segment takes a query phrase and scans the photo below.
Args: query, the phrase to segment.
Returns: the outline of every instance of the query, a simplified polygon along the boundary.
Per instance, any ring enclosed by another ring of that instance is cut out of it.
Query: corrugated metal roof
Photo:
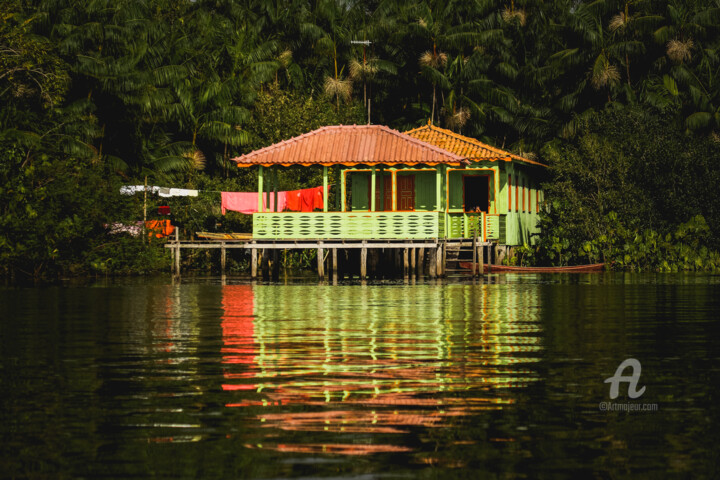
[[[458,134],[449,130],[430,125],[426,125],[409,131],[404,133],[410,136],[439,147],[472,161],[488,160],[491,161],[501,160],[510,161],[518,161],[534,165],[547,166],[543,164],[502,150],[483,143],[475,139]]]
[[[352,126],[337,125],[324,127],[232,159],[241,167],[260,165],[266,166],[277,165],[287,166],[296,165],[336,165],[417,164],[441,164],[460,165],[470,163],[461,156],[387,127],[378,125]]]

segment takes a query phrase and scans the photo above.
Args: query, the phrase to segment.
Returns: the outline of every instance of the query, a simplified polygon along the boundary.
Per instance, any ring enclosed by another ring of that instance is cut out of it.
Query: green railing
[[[488,240],[501,240],[501,227],[500,222],[501,214],[484,214],[485,224],[485,238]]]
[[[253,213],[253,238],[260,239],[424,239],[444,237],[444,213],[436,212],[314,212],[310,213],[288,212],[279,213]]]
[[[480,238],[486,240],[500,240],[500,214],[473,213],[463,212],[453,212],[448,214],[448,238],[472,238],[476,230]]]

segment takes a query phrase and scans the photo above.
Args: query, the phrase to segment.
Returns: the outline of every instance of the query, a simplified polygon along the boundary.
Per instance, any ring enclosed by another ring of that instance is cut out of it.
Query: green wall
[[[416,192],[415,197],[415,211],[436,211],[435,204],[436,199],[435,188],[436,176],[435,172],[411,172],[403,173],[400,167],[397,171],[397,176],[408,175],[414,175]],[[368,211],[370,207],[368,200],[368,192],[371,172],[364,172],[350,173],[353,171],[348,169],[349,183],[349,187],[352,193],[350,205],[353,211]],[[391,171],[395,169],[386,169],[385,174],[384,181],[391,182]],[[378,190],[382,188],[382,183],[378,170],[376,187]],[[378,210],[382,209],[382,205],[375,205]]]
[[[450,181],[449,212],[463,212],[463,175],[490,175],[492,179],[490,185],[490,213],[503,215],[500,224],[500,242],[509,245],[535,244],[536,240],[530,234],[538,233],[537,190],[542,203],[543,195],[540,186],[544,173],[542,168],[511,162],[498,161],[494,162],[473,162],[464,170],[453,170],[449,171]],[[391,181],[390,172],[396,170],[398,175],[415,175],[415,184],[416,190],[415,211],[434,211],[436,198],[436,172],[411,172],[403,173],[403,168],[385,168],[385,181]],[[348,187],[353,194],[348,206],[354,211],[369,211],[368,192],[370,180],[370,172],[362,172],[352,173],[354,169],[348,169]],[[515,183],[519,180],[525,188],[525,212],[522,207],[522,195],[517,208]],[[508,175],[512,175],[512,210],[508,212]],[[441,167],[442,171],[441,197],[444,204],[446,196],[445,167]],[[446,219],[448,232],[459,230],[452,228],[453,221],[458,220]],[[378,169],[377,189],[383,188]],[[471,170],[474,168],[490,168],[493,170]],[[497,174],[497,184],[495,178]]]

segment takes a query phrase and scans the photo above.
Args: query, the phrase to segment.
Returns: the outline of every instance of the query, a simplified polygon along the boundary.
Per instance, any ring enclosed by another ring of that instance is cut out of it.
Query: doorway
[[[490,201],[489,196],[490,189],[489,188],[490,176],[486,175],[464,175],[463,180],[464,206],[464,212],[483,212],[488,213]]]

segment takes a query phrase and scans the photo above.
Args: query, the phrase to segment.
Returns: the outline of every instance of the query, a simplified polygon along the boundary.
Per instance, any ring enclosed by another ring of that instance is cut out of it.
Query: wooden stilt
[[[175,251],[176,249],[175,258],[175,275],[180,278],[180,269],[181,255],[179,235],[179,230],[177,227],[175,230],[175,240],[176,244]]]
[[[254,248],[252,249],[251,250],[251,279],[256,279],[257,277],[258,263],[258,250]]]
[[[478,239],[477,230],[476,230],[473,237],[472,250],[472,276],[473,278],[477,276],[477,248],[478,250],[477,241]]]
[[[226,255],[227,251],[225,247],[225,242],[222,242],[221,246],[220,259],[221,275],[225,277],[226,271]]]
[[[403,252],[403,275],[404,277],[408,277],[409,273],[409,249],[404,247]]]
[[[367,248],[363,241],[363,247],[361,248],[360,263],[360,276],[361,280],[365,280],[367,276]]]
[[[337,248],[333,248],[332,251],[332,273],[333,281],[337,281],[338,273],[338,261]]]
[[[262,272],[262,277],[265,281],[269,280],[269,263],[270,257],[268,249],[263,249],[262,252],[261,268]]]
[[[484,245],[480,245],[477,250],[478,256],[478,274],[480,275],[484,275],[484,251],[485,247]]]
[[[411,248],[410,251],[410,274],[411,276],[415,276],[417,274],[416,270],[417,258],[417,249],[415,248]]]
[[[447,253],[447,249],[444,241],[441,245],[441,250],[442,254],[441,261],[441,276],[444,277],[446,276]]]
[[[279,269],[280,271],[279,253],[278,249],[273,249],[272,254],[272,266],[271,273],[273,281],[279,281]]]
[[[318,275],[320,280],[323,280],[325,275],[324,274],[324,248],[321,246],[317,249],[317,255]],[[322,245],[322,243],[318,244]]]
[[[417,273],[418,277],[420,276],[424,276],[425,274],[425,248],[421,246],[418,250],[418,256]]]
[[[437,271],[438,255],[438,248],[431,248],[429,254],[429,278],[436,278]]]
[[[491,273],[492,269],[492,265],[493,255],[492,256],[493,250],[493,248],[490,244],[488,247],[488,262],[487,260],[488,268],[488,272],[486,273]]]
[[[442,275],[442,246],[440,244],[435,250],[436,275],[437,277],[441,277]]]

